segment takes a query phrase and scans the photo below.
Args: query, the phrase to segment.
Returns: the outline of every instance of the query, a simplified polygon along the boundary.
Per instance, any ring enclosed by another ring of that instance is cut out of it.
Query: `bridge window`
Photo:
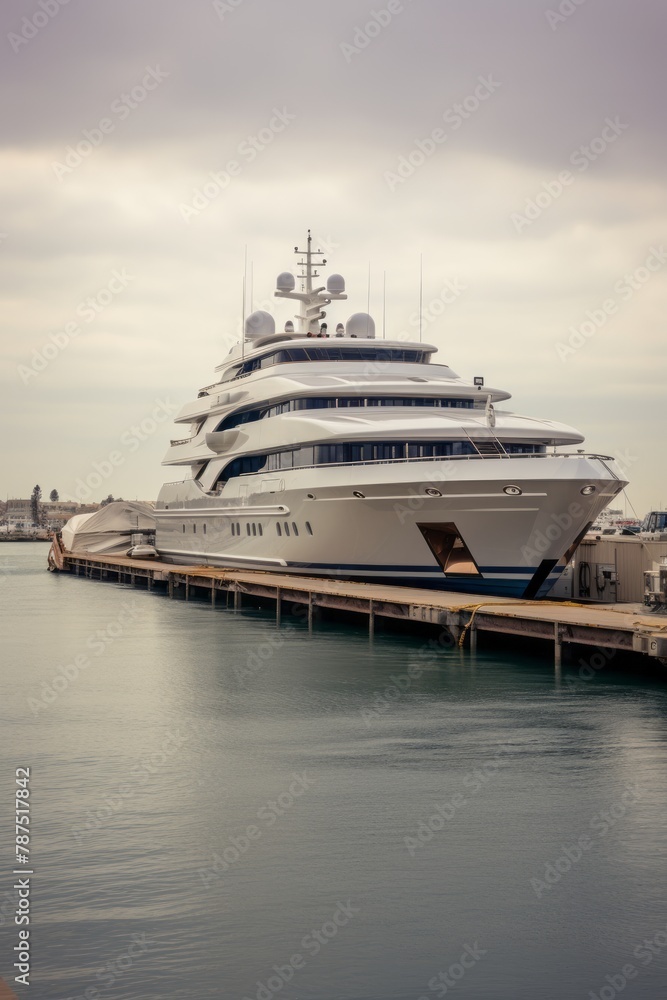
[[[358,361],[388,363],[428,363],[430,352],[415,348],[392,348],[377,346],[342,346],[329,345],[316,348],[297,347],[275,350],[235,365],[225,372],[221,381],[227,381],[252,372],[285,363],[340,361]]]

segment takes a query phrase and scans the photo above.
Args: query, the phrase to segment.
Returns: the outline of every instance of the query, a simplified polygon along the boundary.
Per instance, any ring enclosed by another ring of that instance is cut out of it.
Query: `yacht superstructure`
[[[163,464],[189,467],[189,478],[166,484],[158,496],[156,544],[162,558],[176,562],[375,580],[485,594],[537,597],[547,594],[586,528],[626,483],[610,457],[569,450],[584,438],[567,425],[496,409],[511,394],[458,376],[449,366],[432,361],[437,347],[424,343],[376,339],[373,319],[366,313],[355,313],[330,336],[325,307],[346,299],[344,278],[334,273],[321,287],[309,232],[298,274],[280,273],[275,296],[299,302],[299,314],[277,334],[273,317],[262,310],[246,318],[244,336],[216,371],[217,379],[179,412],[175,422],[189,425],[190,435],[173,441]]]

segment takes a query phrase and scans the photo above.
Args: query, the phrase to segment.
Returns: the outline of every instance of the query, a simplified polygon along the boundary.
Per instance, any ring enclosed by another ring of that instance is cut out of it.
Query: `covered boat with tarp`
[[[63,547],[70,552],[80,552],[118,554],[127,554],[129,549],[141,543],[153,545],[155,530],[155,517],[152,505],[138,501],[117,501],[109,504],[92,513],[75,515],[63,526],[61,534]]]

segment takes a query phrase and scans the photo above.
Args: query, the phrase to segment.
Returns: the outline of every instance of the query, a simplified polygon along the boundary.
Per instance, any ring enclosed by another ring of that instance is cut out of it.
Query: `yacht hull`
[[[507,458],[380,463],[295,469],[268,476],[265,472],[236,478],[217,496],[208,495],[192,480],[164,485],[158,498],[156,546],[166,561],[347,579],[386,581],[394,584],[478,594],[534,598],[545,597],[563,569],[562,558],[625,483],[619,470],[607,458],[581,455],[550,455]]]

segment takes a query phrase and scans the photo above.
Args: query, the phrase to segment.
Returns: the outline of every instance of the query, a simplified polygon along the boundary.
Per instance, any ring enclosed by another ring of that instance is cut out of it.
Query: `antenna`
[[[299,271],[297,277],[301,284],[301,291],[294,291],[295,278],[286,272],[278,276],[278,287],[275,293],[276,297],[295,299],[301,301],[301,309],[296,318],[298,325],[297,333],[301,335],[320,332],[319,321],[327,315],[324,309],[331,301],[347,299],[344,279],[339,275],[331,275],[325,285],[314,287],[313,279],[321,277],[316,268],[327,263],[322,250],[312,250],[312,234],[308,229],[306,250],[300,250],[297,244],[294,248],[294,253],[301,258],[298,263]],[[318,262],[312,258],[323,258]]]
[[[247,263],[247,243],[244,250],[244,272],[242,286],[242,295],[241,334],[242,358],[244,358],[245,348],[245,326],[246,304]]]
[[[371,263],[369,258],[368,267],[367,292],[367,316],[370,317],[370,306],[371,284]],[[366,321],[366,333],[368,334],[369,323],[368,317]]]
[[[382,339],[386,339],[386,269],[383,272],[383,297],[382,320]]]
[[[423,254],[420,254],[420,271],[419,294],[419,342],[422,343],[422,333],[423,311]]]
[[[254,263],[252,260],[250,263],[250,312],[252,313],[254,310]]]

